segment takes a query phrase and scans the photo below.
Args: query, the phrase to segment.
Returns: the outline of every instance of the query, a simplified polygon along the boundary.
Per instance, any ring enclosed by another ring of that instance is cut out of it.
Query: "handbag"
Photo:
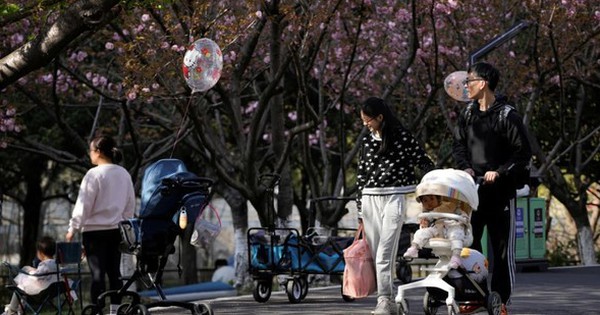
[[[377,288],[374,264],[370,248],[364,234],[363,224],[360,223],[353,242],[348,248],[343,251],[345,263],[343,278],[343,294],[352,298],[357,298],[366,297],[375,292]]]
[[[198,216],[195,222],[194,229],[193,233],[190,240],[190,244],[196,247],[201,247],[205,249],[210,248],[216,238],[219,234],[221,230],[222,226],[221,220],[217,211],[208,203],[208,208],[212,210],[215,215],[217,219],[218,223],[214,223],[202,217],[202,211]]]

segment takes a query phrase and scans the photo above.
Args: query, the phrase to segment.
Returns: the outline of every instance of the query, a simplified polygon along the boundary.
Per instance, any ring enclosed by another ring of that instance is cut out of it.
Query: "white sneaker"
[[[0,315],[17,315],[18,313],[18,311],[16,311],[10,308],[10,304],[6,304],[8,305],[5,305],[3,313]]]
[[[396,305],[387,297],[379,297],[378,299],[378,303],[374,311],[371,312],[371,314],[376,315],[396,315],[397,313]]]

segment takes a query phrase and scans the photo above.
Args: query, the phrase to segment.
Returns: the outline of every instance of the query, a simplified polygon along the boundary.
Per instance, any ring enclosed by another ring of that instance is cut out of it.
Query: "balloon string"
[[[174,141],[171,153],[169,158],[172,158],[176,147],[180,139],[179,138],[182,131],[182,127],[184,124],[188,114],[188,111],[192,102],[194,93],[193,95],[193,92],[190,97],[183,116],[180,124],[177,130],[175,141]]]

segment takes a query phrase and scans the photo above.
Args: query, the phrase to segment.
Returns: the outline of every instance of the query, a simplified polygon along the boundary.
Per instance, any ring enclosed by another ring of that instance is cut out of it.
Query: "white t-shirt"
[[[228,284],[233,284],[234,281],[235,283],[236,278],[235,273],[235,269],[231,266],[226,265],[226,266],[219,267],[213,274],[211,281],[214,282],[220,282],[218,281]]]
[[[78,196],[69,225],[69,232],[75,232],[75,230],[90,231],[114,229],[118,228],[118,223],[123,220],[133,218],[135,209],[135,198],[134,189],[130,174],[121,166],[114,164],[104,164],[91,168],[85,175],[81,183]]]

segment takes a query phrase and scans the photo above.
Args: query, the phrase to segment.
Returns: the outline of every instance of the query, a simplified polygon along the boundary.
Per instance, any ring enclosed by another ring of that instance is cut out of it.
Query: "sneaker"
[[[449,264],[450,269],[457,269],[462,263],[462,262],[460,258],[456,256],[452,256],[450,261]]]
[[[505,304],[502,304],[501,309],[501,310],[500,314],[503,315],[508,315],[508,312]]]
[[[418,250],[416,247],[410,246],[403,255],[403,257],[410,258],[417,258],[418,256]]]
[[[11,309],[9,304],[6,304],[4,308],[4,312],[0,315],[17,315],[18,313],[18,312],[12,309]]]
[[[468,304],[464,305],[459,305],[459,310],[460,314],[472,314],[478,312],[482,307],[478,305]]]
[[[381,297],[379,298],[378,299],[378,303],[374,311],[371,312],[371,314],[376,315],[397,315],[396,306],[389,298],[385,297]]]

